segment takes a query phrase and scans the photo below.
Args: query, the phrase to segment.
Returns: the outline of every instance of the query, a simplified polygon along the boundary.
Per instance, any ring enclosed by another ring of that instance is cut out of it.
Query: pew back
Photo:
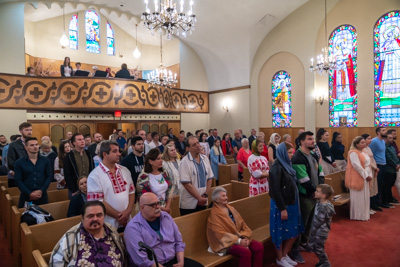
[[[219,168],[219,185],[221,185],[230,183],[231,180],[238,180],[238,165],[236,164],[229,164],[225,165],[220,165]]]
[[[334,191],[333,195],[330,198],[331,203],[336,206],[341,206],[349,202],[350,200],[350,195],[344,189],[343,191],[344,183],[344,179],[342,179],[343,176],[345,172],[338,172],[327,175],[325,178],[325,183],[330,185]],[[339,195],[340,195],[340,198],[336,200],[333,200],[333,197]]]

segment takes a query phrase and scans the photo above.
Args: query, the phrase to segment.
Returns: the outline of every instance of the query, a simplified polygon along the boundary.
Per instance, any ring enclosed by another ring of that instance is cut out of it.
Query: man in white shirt
[[[157,148],[162,144],[159,141],[159,137],[160,137],[159,133],[155,131],[151,133],[152,140],[149,145],[150,149]]]
[[[201,154],[201,146],[198,140],[195,136],[192,136],[187,139],[189,146],[189,153],[183,158],[179,169],[180,177],[180,181],[183,186],[180,197],[180,211],[182,216],[188,214],[206,209],[207,205],[209,191],[211,187],[214,176],[209,162],[205,155]]]
[[[89,175],[87,183],[88,190],[87,197],[87,201],[98,200],[103,202],[106,207],[106,213],[105,222],[108,223],[120,232],[124,229],[130,219],[135,199],[135,189],[131,174],[127,168],[117,164],[120,159],[119,144],[115,141],[105,141],[101,144],[100,151],[100,155],[103,161]]]

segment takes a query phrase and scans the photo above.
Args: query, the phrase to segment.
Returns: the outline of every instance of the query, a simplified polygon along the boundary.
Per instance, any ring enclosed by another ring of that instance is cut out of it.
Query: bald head
[[[158,197],[153,193],[151,192],[147,192],[145,193],[141,196],[139,200],[140,204],[140,206],[153,203],[158,201]]]
[[[139,200],[140,206],[140,211],[142,215],[146,220],[151,222],[152,221],[156,220],[161,215],[161,211],[158,198],[155,194],[151,192],[147,192],[142,195]]]

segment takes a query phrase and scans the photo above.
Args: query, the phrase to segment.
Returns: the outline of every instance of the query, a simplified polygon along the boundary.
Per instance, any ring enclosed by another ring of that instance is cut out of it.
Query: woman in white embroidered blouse
[[[158,196],[160,202],[161,210],[171,213],[170,204],[171,206],[171,196],[172,182],[167,172],[163,170],[163,162],[160,150],[157,148],[152,148],[146,155],[145,160],[145,164],[141,174],[139,175],[136,186],[136,193],[139,200],[141,195],[147,192],[152,192]]]
[[[180,177],[179,173],[180,161],[177,156],[177,153],[175,145],[167,145],[164,150],[162,157],[163,161],[163,166],[164,170],[168,173],[168,175],[171,179],[172,187],[171,194],[174,196],[179,196],[180,192]]]
[[[252,148],[252,155],[249,156],[248,161],[248,167],[251,177],[249,183],[249,196],[255,196],[262,193],[267,193],[269,190],[268,179],[269,175],[269,171],[268,160],[260,154],[264,151],[264,144],[262,140],[258,139],[253,141]]]

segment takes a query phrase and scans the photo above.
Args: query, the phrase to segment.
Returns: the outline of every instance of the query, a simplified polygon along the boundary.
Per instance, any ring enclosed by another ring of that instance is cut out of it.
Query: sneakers
[[[305,263],[305,261],[301,254],[298,250],[292,250],[291,253],[290,258],[295,261],[302,264],[303,263]]]
[[[375,211],[379,211],[382,212],[383,210],[377,206],[371,206],[371,209]]]
[[[276,263],[278,266],[285,267],[292,267],[292,265],[287,262],[285,257],[282,257],[281,260],[276,259]]]
[[[287,254],[285,257],[283,257],[290,265],[295,266],[299,264],[297,262],[292,260]]]
[[[391,202],[388,204],[395,205],[400,205],[400,203],[398,202]]]
[[[372,215],[376,213],[377,212],[371,209],[370,211],[370,215]]]

